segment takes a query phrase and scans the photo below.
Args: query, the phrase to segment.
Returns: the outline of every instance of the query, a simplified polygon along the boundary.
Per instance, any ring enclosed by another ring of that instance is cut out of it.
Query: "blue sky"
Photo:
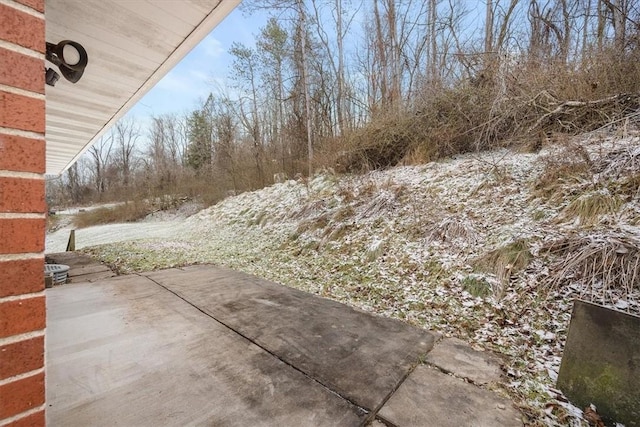
[[[254,45],[254,35],[266,24],[268,17],[266,13],[255,13],[249,16],[237,7],[230,14],[151,90],[131,109],[127,116],[134,116],[138,122],[146,123],[150,116],[168,113],[182,113],[191,110],[198,105],[199,100],[204,99],[216,85],[224,85],[228,77],[232,59],[228,52],[233,42],[239,42],[250,46]]]

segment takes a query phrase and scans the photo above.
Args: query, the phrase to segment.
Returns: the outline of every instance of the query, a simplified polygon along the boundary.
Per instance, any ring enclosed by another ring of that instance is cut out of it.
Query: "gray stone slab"
[[[604,420],[608,425],[614,422],[622,423],[628,427],[640,427],[640,317],[607,308],[587,302],[576,300],[575,302],[557,383],[558,387],[580,408],[584,408],[593,403]]]
[[[257,278],[253,276],[210,266],[194,266],[183,269],[174,269],[149,273],[147,276],[170,289],[199,308],[338,393],[368,410],[376,409],[398,385],[410,370],[433,346],[434,335],[398,321],[358,311],[339,303]]]
[[[470,345],[456,338],[446,338],[436,344],[434,348],[427,356],[426,361],[436,366],[445,371],[462,378],[466,378],[476,384],[483,385],[492,382],[499,382],[501,376],[500,359],[491,353],[474,350]]]
[[[173,426],[191,425],[214,426],[358,426],[364,421],[364,415],[361,410],[204,314],[189,304],[144,277],[134,276],[122,276],[102,281],[99,285],[86,283],[47,289],[47,424],[54,426]]]
[[[450,427],[523,427],[521,416],[512,406],[510,402],[489,391],[449,375],[443,373],[432,367],[421,365],[415,369],[397,391],[382,408],[378,416],[394,425],[401,427],[422,427],[427,426]]]

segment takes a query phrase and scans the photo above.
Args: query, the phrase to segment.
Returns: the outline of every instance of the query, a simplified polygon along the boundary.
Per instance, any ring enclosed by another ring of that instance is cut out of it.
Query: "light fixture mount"
[[[46,42],[46,59],[57,66],[64,77],[70,82],[75,83],[79,81],[83,74],[88,62],[88,56],[86,51],[81,44],[70,40],[64,40],[56,44]],[[50,68],[45,68],[45,83],[53,87],[58,80],[60,76],[57,72]],[[72,50],[64,49],[69,46]]]

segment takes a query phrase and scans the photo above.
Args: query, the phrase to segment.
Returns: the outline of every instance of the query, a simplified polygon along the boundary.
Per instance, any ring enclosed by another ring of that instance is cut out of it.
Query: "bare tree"
[[[107,184],[106,176],[111,160],[111,154],[114,142],[114,136],[111,132],[99,138],[99,139],[88,151],[93,161],[93,167],[94,185],[99,196],[107,190]]]
[[[140,129],[134,118],[130,117],[119,120],[113,128],[113,133],[115,148],[115,158],[120,170],[122,177],[122,185],[127,188],[130,184],[130,180],[134,161],[134,154],[137,142],[140,136]]]
[[[259,65],[259,59],[255,50],[238,43],[234,43],[231,48],[230,52],[234,57],[233,67],[235,75],[236,88],[244,91],[248,95],[242,95],[238,103],[239,117],[241,122],[251,139],[253,145],[255,165],[261,185],[264,185],[266,179],[263,166],[263,134],[259,111],[258,82],[259,75],[258,71]]]

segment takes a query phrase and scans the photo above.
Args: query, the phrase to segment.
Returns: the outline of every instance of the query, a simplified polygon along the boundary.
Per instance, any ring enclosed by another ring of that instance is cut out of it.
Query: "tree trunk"
[[[493,25],[494,19],[493,0],[486,0],[486,9],[485,28],[484,51],[485,55],[490,56],[493,50]]]
[[[627,9],[626,0],[613,0],[612,8],[613,10],[613,14],[615,45],[617,51],[622,52],[625,46],[626,42],[626,27]]]
[[[312,131],[312,123],[308,82],[307,54],[306,49],[306,15],[304,11],[304,0],[297,0],[299,19],[299,28],[301,49],[302,80],[304,95],[307,135],[308,165],[308,174],[310,178],[313,174],[313,156]]]
[[[437,10],[437,0],[430,0],[429,9],[429,21],[428,25],[429,29],[430,53],[428,74],[432,83],[439,81],[438,74],[438,60],[436,32]]]
[[[336,110],[338,122],[338,135],[342,135],[344,132],[345,121],[344,114],[345,96],[344,83],[345,79],[344,58],[344,47],[343,43],[344,41],[342,17],[342,0],[335,0],[336,14],[337,45],[338,49],[338,67],[336,79],[337,79],[337,95]]]
[[[387,64],[389,68],[391,88],[389,96],[389,105],[395,110],[399,110],[400,106],[401,92],[401,74],[400,70],[401,58],[401,53],[398,40],[397,27],[397,14],[395,4],[395,0],[387,0],[387,16],[388,36],[391,47],[391,60],[389,64]]]

